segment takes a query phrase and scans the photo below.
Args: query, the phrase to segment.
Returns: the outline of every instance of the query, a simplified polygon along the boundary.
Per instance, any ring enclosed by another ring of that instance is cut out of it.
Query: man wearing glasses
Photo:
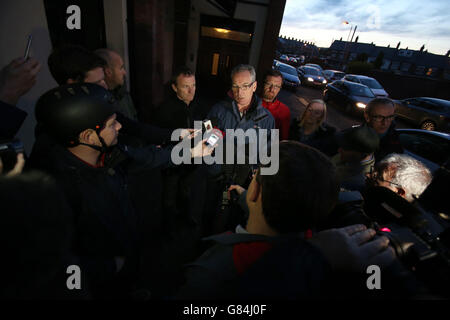
[[[392,100],[385,98],[375,98],[369,102],[365,109],[364,116],[366,122],[368,126],[374,129],[379,136],[380,140],[379,148],[375,151],[375,161],[377,162],[384,158],[387,155],[391,153],[403,153],[403,149],[399,141],[398,134],[395,130],[395,106]]]
[[[275,123],[274,119],[268,110],[263,107],[260,99],[254,94],[257,88],[256,73],[253,66],[241,64],[232,69],[231,75],[233,99],[231,103],[227,101],[223,101],[213,106],[208,116],[213,122],[213,125],[224,131],[227,129],[242,129],[245,131],[248,129],[266,129],[270,130],[275,128]]]
[[[280,71],[270,69],[266,74],[264,78],[264,83],[262,100],[263,107],[269,110],[273,116],[275,120],[275,124],[276,128],[280,130],[280,140],[287,140],[289,137],[290,117],[291,117],[289,108],[284,104],[277,99],[277,96],[281,89],[283,80],[282,75]]]

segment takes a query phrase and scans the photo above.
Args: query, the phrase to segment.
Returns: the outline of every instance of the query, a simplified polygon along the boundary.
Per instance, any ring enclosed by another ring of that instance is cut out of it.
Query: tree
[[[384,52],[382,51],[380,51],[374,63],[374,66],[376,69],[380,69],[381,65],[382,65],[384,56]]]
[[[355,61],[366,62],[368,58],[368,55],[365,53],[360,53],[360,55],[359,53],[355,59]]]
[[[374,67],[372,63],[370,63],[359,61],[353,61],[349,63],[346,70],[346,73],[353,74],[369,75],[370,72]]]

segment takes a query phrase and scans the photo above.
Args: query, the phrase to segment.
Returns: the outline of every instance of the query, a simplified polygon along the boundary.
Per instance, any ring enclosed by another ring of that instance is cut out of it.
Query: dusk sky
[[[350,27],[358,25],[353,40],[359,35],[358,42],[371,43],[372,41],[375,45],[396,47],[397,43],[401,41],[400,47],[418,50],[424,44],[428,52],[445,55],[450,48],[450,0],[429,0],[423,1],[397,0],[287,0],[280,32],[281,35],[313,42],[320,47],[329,47],[333,40],[346,40],[349,35]],[[343,25],[342,21],[348,21],[350,25]]]

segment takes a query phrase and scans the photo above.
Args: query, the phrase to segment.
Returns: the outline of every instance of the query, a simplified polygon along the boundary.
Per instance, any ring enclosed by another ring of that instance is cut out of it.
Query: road
[[[322,99],[322,89],[301,86],[297,88],[295,92],[290,90],[282,89],[278,95],[278,99],[289,107],[291,111],[291,118],[299,117],[303,112],[310,101],[316,99]],[[362,123],[363,117],[351,116],[346,114],[336,105],[329,103],[327,105],[327,116],[326,123],[334,127],[338,130],[342,130]],[[396,119],[396,128],[410,128],[411,126],[398,119]]]

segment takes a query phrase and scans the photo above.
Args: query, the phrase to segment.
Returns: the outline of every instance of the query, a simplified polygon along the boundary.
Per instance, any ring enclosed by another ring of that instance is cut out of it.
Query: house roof
[[[393,61],[406,62],[429,67],[437,67],[445,69],[450,69],[450,58],[443,55],[438,55],[426,52],[422,52],[417,50],[407,50],[413,53],[409,56],[403,55],[399,55],[400,51],[405,49],[400,48],[400,49],[377,46],[373,44],[364,43],[346,42],[348,41],[335,40],[330,47],[330,50],[343,51],[344,49],[351,53],[359,54],[364,53],[371,57],[377,57],[380,52],[384,52],[384,58]]]

